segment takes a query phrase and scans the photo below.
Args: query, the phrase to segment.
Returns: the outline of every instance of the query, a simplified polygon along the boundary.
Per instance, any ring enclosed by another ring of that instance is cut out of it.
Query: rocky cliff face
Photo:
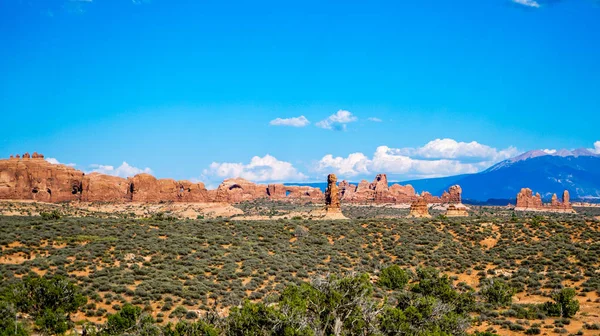
[[[96,173],[92,173],[83,176],[82,183],[81,201],[92,202],[98,201],[101,202],[122,202],[131,201],[130,184],[128,180],[123,178]]]
[[[386,174],[378,174],[373,182],[370,183],[365,180],[361,181],[357,186],[351,184],[346,181],[342,181],[339,186],[340,192],[340,197],[343,201],[351,203],[393,203],[397,204],[404,203],[412,203],[418,200],[419,195],[417,195],[414,188],[410,185],[403,186],[398,184],[394,184],[389,187]],[[460,186],[456,185],[449,188],[449,190],[444,192],[441,197],[433,196],[427,192],[422,195],[428,203],[461,203],[461,196],[462,190]]]
[[[34,200],[46,202],[60,202],[80,199],[83,175],[81,171],[62,165],[54,165],[44,160],[40,154],[34,153],[33,157],[29,153],[25,153],[21,159],[20,155],[7,160],[0,160],[0,199],[11,199]]]
[[[142,173],[128,179],[129,185],[128,193],[131,201],[138,202],[207,202],[211,201],[209,194],[203,183],[194,183],[186,180],[180,181],[176,181],[172,179],[157,179],[153,176],[148,174]]]
[[[225,179],[217,188],[215,193],[214,200],[218,202],[223,202],[234,203],[261,198],[266,198],[268,193],[268,187],[255,184],[242,178]]]
[[[568,191],[563,191],[562,201],[559,201],[557,195],[553,194],[552,198],[550,203],[544,204],[539,193],[533,195],[533,191],[528,188],[522,188],[520,192],[517,195],[517,201],[515,209],[517,211],[536,211],[559,212],[573,213],[574,211],[570,202],[570,197]]]
[[[234,203],[262,198],[278,200],[321,202],[325,201],[325,196],[320,189],[307,186],[288,186],[281,184],[259,185],[241,178],[228,179],[224,181],[214,190],[207,190],[203,184],[186,181],[176,181],[172,179],[158,179],[148,174],[139,174],[128,179],[95,173],[87,174],[68,166],[47,162],[42,154],[35,153],[11,156],[10,159],[0,160],[0,199],[12,199],[35,200],[47,202],[77,201],[94,202],[221,202]],[[378,174],[373,182],[362,180],[357,187],[343,180],[338,187],[335,182],[330,183],[328,199],[332,202],[331,206],[339,206],[340,200],[352,203],[411,203],[417,201],[418,197],[411,185],[402,186],[397,184],[389,185],[385,174]],[[435,197],[428,193],[422,195],[427,203],[460,203],[461,191],[460,186],[453,186],[440,197]],[[334,174],[329,177],[337,180]]]

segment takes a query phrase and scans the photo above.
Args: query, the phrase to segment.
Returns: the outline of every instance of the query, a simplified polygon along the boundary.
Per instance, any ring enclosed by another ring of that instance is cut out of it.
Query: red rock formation
[[[469,215],[465,206],[461,204],[449,204],[447,208],[445,216],[450,217],[465,217],[469,216]]]
[[[286,186],[286,192],[288,193],[287,198],[290,199],[298,199],[306,201],[317,202],[323,202],[324,198],[324,194],[319,188],[315,188],[307,186]]]
[[[130,184],[128,180],[123,178],[97,173],[92,173],[84,176],[83,175],[81,199],[82,201],[91,202],[97,201],[104,202],[122,202],[131,201]]]
[[[177,181],[170,179],[157,179],[151,175],[147,174],[140,174],[128,179],[95,173],[83,176],[81,200],[91,202],[97,201],[106,202],[124,202],[128,201],[139,202],[203,202],[209,201],[208,193],[203,183],[195,183],[188,181]]]
[[[410,211],[408,217],[423,218],[427,218],[431,217],[431,216],[428,211],[428,204],[427,200],[423,197],[418,197],[416,201],[411,204]]]
[[[339,198],[339,193],[337,183],[337,178],[335,174],[328,174],[328,183],[325,194],[325,201],[326,211],[329,213],[337,212],[341,212],[341,206]]]
[[[386,174],[377,174],[375,180],[370,184],[370,188],[374,193],[374,201],[377,203],[385,203],[393,201],[389,192],[388,183]]]
[[[344,180],[340,182],[338,187],[339,189],[340,197],[338,198],[349,200],[353,198],[357,187],[358,186],[350,184],[348,181]]]
[[[118,202],[130,201],[139,202],[159,202],[163,201],[182,202],[224,202],[233,203],[261,198],[279,200],[323,202],[325,198],[323,193],[320,189],[307,186],[288,186],[280,184],[259,185],[240,178],[224,180],[217,189],[208,191],[203,184],[169,179],[158,179],[148,174],[140,174],[127,179],[94,173],[87,175],[80,171],[63,165],[54,165],[44,160],[42,155],[34,151],[33,155],[26,153],[21,157],[16,155],[7,160],[0,160],[0,199],[31,199],[55,202],[77,200],[87,201]],[[414,189],[411,185],[403,186],[396,184],[388,186],[386,174],[378,174],[372,184],[363,179],[357,187],[343,180],[339,186],[339,198],[347,202],[368,204],[373,203],[412,203],[418,199]],[[454,186],[440,198],[424,192],[423,196],[427,203],[460,202],[460,187]],[[566,196],[568,202],[568,192]]]
[[[419,195],[417,195],[414,188],[410,185],[403,186],[398,184],[388,185],[386,174],[379,174],[372,183],[368,183],[366,180],[362,180],[358,186],[352,185],[346,181],[342,181],[339,186],[340,194],[340,198],[346,202],[363,204],[376,203],[386,203],[401,204],[412,203],[416,201]],[[451,187],[440,197],[433,196],[429,193],[425,192],[421,195],[429,203],[461,203],[461,196],[462,190],[460,186],[456,185]]]
[[[415,189],[411,186],[413,185],[407,185],[403,186],[399,184],[393,184],[389,189],[390,193],[397,199],[410,199],[414,198],[416,194]]]
[[[287,187],[282,184],[269,184],[267,187],[267,196],[272,199],[285,199],[287,195],[288,192],[286,188]]]
[[[517,195],[517,199],[516,208],[542,208],[543,206],[540,194],[539,193],[534,196],[532,190],[528,188],[523,188]]]
[[[200,182],[196,183],[185,180],[181,180],[183,181],[178,181],[179,187],[178,185],[177,201],[186,202],[209,202],[210,200],[207,189],[204,184]]]
[[[143,173],[134,176],[133,178],[129,178],[129,189],[130,199],[134,202],[205,202],[209,200],[208,194],[203,184],[198,182],[197,184],[187,181],[176,181],[172,179],[157,179],[149,174]]]
[[[522,188],[520,192],[517,195],[517,201],[515,209],[517,211],[536,211],[559,212],[566,212],[570,213],[574,212],[570,200],[568,191],[564,190],[562,201],[559,201],[557,195],[553,194],[550,204],[544,204],[539,193],[534,196],[532,190],[528,188]]]
[[[568,191],[566,189],[563,193],[562,200],[563,205],[568,206],[570,206],[571,205],[570,200],[570,196]]]
[[[462,189],[459,185],[452,185],[447,192],[445,190],[443,194],[442,193],[441,201],[444,203],[461,203],[461,199]]]
[[[217,188],[213,199],[218,202],[238,203],[244,201],[267,197],[267,187],[263,185],[258,185],[246,180],[242,178],[225,179]]]
[[[11,199],[34,200],[48,202],[58,202],[76,200],[80,199],[81,183],[83,176],[83,172],[77,170],[63,165],[54,165],[44,160],[33,159],[26,152],[21,160],[18,154],[15,159],[4,160],[0,160],[0,199]]]
[[[378,174],[373,182],[369,183],[365,180],[361,181],[358,186],[351,185],[346,181],[342,181],[340,188],[341,198],[345,201],[355,203],[392,203],[411,202],[416,198],[412,186],[402,186],[395,184],[390,187],[388,185],[387,176],[384,174]]]

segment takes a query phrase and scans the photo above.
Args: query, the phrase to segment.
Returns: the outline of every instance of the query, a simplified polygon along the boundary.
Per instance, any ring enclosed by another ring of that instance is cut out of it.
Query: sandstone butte
[[[517,195],[517,202],[515,207],[515,211],[537,211],[552,212],[571,213],[575,213],[575,212],[570,201],[569,191],[565,190],[562,196],[562,201],[559,201],[557,195],[553,194],[552,198],[550,203],[543,203],[540,193],[533,195],[533,191],[528,188],[522,188],[520,192]]]
[[[320,189],[307,186],[291,186],[280,184],[270,184],[266,185],[256,184],[241,178],[225,179],[215,190],[207,190],[202,182],[178,181],[171,179],[158,179],[151,175],[143,173],[129,178],[124,178],[95,173],[86,174],[79,170],[60,164],[53,164],[45,160],[41,153],[25,154],[0,160],[0,199],[23,200],[33,200],[45,202],[64,202],[69,201],[102,202],[219,202],[235,203],[262,198],[277,200],[324,202],[326,196]],[[335,203],[340,202],[366,204],[380,203],[399,204],[413,203],[422,197],[426,203],[461,203],[461,191],[460,186],[453,186],[439,197],[424,192],[419,197],[411,185],[404,186],[397,184],[389,185],[385,174],[378,174],[373,182],[362,181],[356,186],[342,180],[338,187],[334,181],[331,188],[337,196]]]
[[[412,203],[410,207],[410,211],[408,217],[421,218],[429,218],[432,216],[429,214],[428,207],[428,203],[425,197],[421,196],[416,201]]]
[[[460,204],[449,204],[447,208],[445,215],[445,216],[450,217],[465,217],[469,216],[467,209],[464,205]]]

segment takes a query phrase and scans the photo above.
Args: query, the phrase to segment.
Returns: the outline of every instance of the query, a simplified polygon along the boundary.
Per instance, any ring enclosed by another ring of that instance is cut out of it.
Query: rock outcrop
[[[244,201],[262,198],[267,198],[268,192],[268,188],[263,185],[258,185],[242,178],[233,178],[231,179],[227,179],[222,182],[214,192],[214,200],[218,202],[236,203]]]
[[[337,178],[335,174],[329,174],[327,180],[328,181],[324,197],[325,201],[325,207],[322,209],[310,211],[311,218],[318,220],[332,220],[347,219],[343,214],[341,210],[340,193],[337,183]]]
[[[211,201],[209,194],[203,183],[193,183],[189,181],[176,181],[172,179],[157,179],[150,174],[142,173],[128,179],[129,183],[129,192],[131,201],[136,202],[206,202]]]
[[[19,155],[7,160],[0,160],[0,199],[31,200],[46,202],[61,202],[75,200],[79,200],[81,193],[81,185],[84,173],[70,167],[62,165],[54,165],[44,160],[42,155],[34,153],[33,158],[29,153],[25,153],[21,159]]]
[[[177,201],[186,202],[207,202],[211,201],[208,192],[203,182],[191,182],[187,180],[183,180],[178,182]]]
[[[444,191],[444,192],[441,197],[442,204],[443,203],[457,203],[455,204],[461,203],[462,199],[461,200],[462,188],[458,185],[454,185],[450,187],[448,191]]]
[[[375,178],[373,182],[370,183],[364,179],[356,186],[344,181],[340,182],[340,196],[343,201],[353,203],[377,203],[381,204],[386,203],[408,203],[413,202],[417,198],[413,187],[409,185],[403,186],[396,184],[389,186],[386,174],[378,174]]]
[[[373,182],[370,183],[363,179],[357,186],[345,181],[340,182],[340,198],[345,202],[351,203],[368,204],[372,203],[379,204],[404,204],[416,202],[419,196],[411,185],[406,185],[394,184],[389,186],[386,174],[378,174]],[[434,196],[427,192],[422,195],[428,203],[461,203],[461,198],[462,190],[460,186],[456,185],[449,188],[449,190],[444,192],[441,197]]]
[[[172,179],[158,179],[151,175],[143,173],[126,179],[97,173],[86,174],[74,168],[59,164],[53,164],[43,159],[44,155],[34,152],[33,154],[11,155],[9,159],[0,160],[0,199],[33,200],[49,202],[75,201],[94,202],[219,202],[235,203],[262,198],[266,199],[322,203],[325,199],[324,193],[318,188],[307,186],[289,186],[282,184],[260,185],[241,178],[226,179],[215,190],[207,190],[203,184],[186,181],[176,181]],[[389,186],[386,174],[378,174],[372,183],[364,180],[355,186],[343,180],[338,187],[336,183],[330,184],[329,199],[335,203],[329,206],[335,207],[340,201],[363,204],[381,204],[390,203],[395,204],[416,202],[419,198],[412,186],[395,184]],[[423,197],[427,203],[460,203],[461,190],[459,186],[453,186],[439,198],[424,192]]]
[[[408,216],[410,218],[429,218],[432,216],[429,214],[428,207],[428,203],[424,196],[423,198],[422,196],[418,197],[416,201],[411,204],[410,208],[410,212]]]
[[[469,215],[467,211],[467,208],[462,204],[449,204],[447,208],[445,215],[445,216],[450,217],[468,217]]]
[[[307,186],[284,186],[287,194],[286,199],[291,200],[298,200],[314,202],[323,202],[324,193],[318,188],[315,188]]]
[[[341,212],[341,205],[339,197],[339,193],[337,183],[337,178],[335,174],[328,174],[328,183],[325,194],[325,204],[327,213],[337,213]]]
[[[124,202],[131,201],[130,184],[128,180],[123,178],[97,173],[93,173],[83,176],[82,185],[81,200],[88,202]]]
[[[559,201],[557,195],[553,194],[552,198],[550,203],[544,204],[540,194],[537,192],[534,196],[532,190],[528,188],[522,188],[520,192],[517,195],[517,201],[514,211],[538,211],[551,212],[574,213],[569,194],[566,190],[563,192],[562,201]]]

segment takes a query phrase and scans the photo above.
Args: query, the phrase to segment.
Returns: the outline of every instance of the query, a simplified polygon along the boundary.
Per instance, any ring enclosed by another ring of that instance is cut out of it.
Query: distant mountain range
[[[564,190],[568,190],[572,200],[579,200],[596,202],[600,201],[600,156],[586,149],[549,151],[533,150],[498,163],[484,171],[474,174],[468,174],[437,178],[404,181],[399,183],[403,185],[411,184],[417,192],[428,191],[435,195],[440,195],[452,185],[459,184],[462,188],[465,202],[496,204],[505,205],[509,202],[515,202],[516,196],[520,189],[526,187],[540,193],[544,199],[549,200],[554,193],[560,196]],[[315,187],[324,188],[327,184],[321,183],[305,184]]]
[[[427,190],[434,194],[439,194],[452,185],[459,184],[463,190],[463,199],[477,201],[510,200],[514,199],[521,188],[527,187],[541,194],[543,198],[549,199],[553,193],[561,194],[563,190],[568,190],[572,199],[587,200],[600,200],[600,155],[583,148],[571,151],[567,150],[551,151],[533,150],[507,160],[500,162],[484,171],[474,174],[469,174],[447,177],[405,181],[401,184],[412,184],[417,191]]]

